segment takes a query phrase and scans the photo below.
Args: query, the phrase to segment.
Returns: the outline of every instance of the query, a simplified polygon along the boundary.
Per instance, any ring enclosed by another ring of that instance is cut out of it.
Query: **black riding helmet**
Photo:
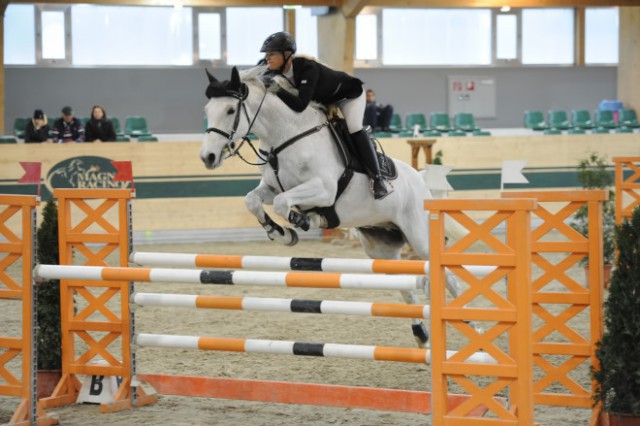
[[[293,37],[287,32],[277,32],[267,37],[262,46],[260,52],[264,53],[269,52],[281,52],[290,51],[295,54],[297,48],[296,43]]]

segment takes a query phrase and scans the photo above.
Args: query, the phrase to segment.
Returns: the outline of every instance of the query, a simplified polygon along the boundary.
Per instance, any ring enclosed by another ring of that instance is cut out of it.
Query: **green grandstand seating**
[[[572,127],[580,129],[592,129],[594,126],[591,116],[590,112],[587,110],[572,110]]]
[[[597,127],[593,129],[592,128],[592,133],[595,134],[606,134],[610,133],[610,129],[602,127]]]
[[[146,136],[142,136],[138,137],[138,142],[158,142],[158,138],[154,136],[148,135],[144,135]]]
[[[640,128],[640,123],[637,117],[635,109],[624,109],[619,112],[619,117],[618,124],[622,126],[633,128]]]
[[[524,112],[524,127],[537,131],[546,130],[548,127],[545,121],[543,113],[540,111],[535,111],[529,110]]]
[[[473,136],[491,136],[491,132],[482,130],[477,130],[473,131]]]
[[[409,113],[406,117],[406,130],[412,131],[415,125],[420,125],[420,131],[426,131],[428,127],[426,118],[423,113]]]
[[[146,119],[141,116],[127,116],[125,122],[125,134],[129,136],[139,137],[142,136],[150,136],[152,135],[148,128]]]
[[[617,125],[614,119],[613,111],[607,110],[596,110],[595,115],[595,127],[602,128],[613,129],[617,127]]]
[[[448,132],[452,130],[450,122],[449,114],[442,112],[433,112],[430,116],[430,125],[431,129],[436,130],[440,132]]]
[[[466,136],[467,134],[465,131],[461,130],[452,130],[448,132],[448,136],[453,137],[459,137]]]
[[[389,129],[393,132],[399,132],[403,130],[402,121],[400,115],[396,113],[395,112],[392,116],[390,123]]]
[[[123,135],[120,135],[116,134],[116,138],[115,142],[130,142],[130,139],[127,137]]]
[[[26,127],[30,119],[31,118],[21,118],[19,117],[14,120],[13,132],[16,137],[19,138],[23,139],[25,136]]]
[[[620,134],[629,133],[633,133],[633,129],[629,127],[619,127],[615,129],[615,132]]]
[[[586,133],[586,130],[581,128],[572,128],[567,131],[568,134],[577,135],[582,135]]]
[[[548,110],[548,118],[547,122],[549,127],[554,129],[567,130],[571,127],[566,111],[562,110]]]
[[[562,134],[562,130],[558,129],[553,129],[549,128],[544,130],[544,134],[547,135],[558,135]]]
[[[17,142],[17,140],[15,138],[11,137],[0,137],[0,144],[16,144]]]
[[[454,115],[454,127],[458,130],[466,131],[467,132],[472,132],[480,129],[475,125],[475,121],[472,113],[467,113],[459,112]]]

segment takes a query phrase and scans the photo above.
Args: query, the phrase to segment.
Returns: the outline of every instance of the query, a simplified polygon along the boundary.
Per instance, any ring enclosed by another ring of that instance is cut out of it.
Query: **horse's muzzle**
[[[207,168],[210,169],[214,168],[216,159],[216,155],[214,153],[210,153],[207,155],[203,155],[201,158]]]

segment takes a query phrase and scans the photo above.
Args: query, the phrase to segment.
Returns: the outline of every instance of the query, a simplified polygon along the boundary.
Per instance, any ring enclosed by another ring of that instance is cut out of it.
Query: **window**
[[[83,35],[72,39],[73,65],[191,65],[193,61],[193,39],[192,10],[186,7],[139,7],[84,5],[73,5],[72,10],[72,34]]]
[[[356,47],[355,58],[357,60],[377,60],[378,56],[377,15],[370,14],[368,15],[358,15],[356,18],[356,26],[355,43]]]
[[[42,59],[65,59],[66,53],[65,30],[65,11],[42,11],[41,16],[41,21],[42,29],[41,33],[42,49]]]
[[[232,65],[254,65],[265,55],[260,52],[260,48],[265,39],[271,34],[283,30],[284,26],[284,14],[282,8],[270,8],[266,7],[260,8],[237,8],[231,7],[226,9],[227,51],[227,64]]]
[[[522,9],[522,64],[574,64],[574,14],[573,9]]]
[[[487,9],[390,9],[384,8],[382,14],[383,63],[388,65],[491,65],[491,42],[492,38],[491,21],[491,11]]]
[[[35,44],[35,22],[34,5],[29,5],[9,4],[5,12],[4,23],[4,63],[8,65],[18,65],[16,64],[32,65],[36,63]]]
[[[221,36],[222,32],[221,23],[221,18],[219,13],[198,13],[198,56],[200,60],[216,61],[222,59],[221,48]]]
[[[517,16],[513,14],[498,14],[496,21],[496,59],[501,60],[513,60],[517,59],[517,44],[518,40],[517,35]]]
[[[303,7],[305,8],[296,8],[295,13],[296,41],[298,52],[304,54],[317,58],[318,56],[318,42],[317,17],[312,15],[312,11],[311,8]]]
[[[619,13],[618,8],[587,8],[585,12],[585,63],[590,64],[617,64],[619,60]]]

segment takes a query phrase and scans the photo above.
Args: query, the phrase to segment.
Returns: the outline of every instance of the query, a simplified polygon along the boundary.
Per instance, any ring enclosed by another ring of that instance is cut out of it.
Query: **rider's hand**
[[[281,88],[277,81],[273,80],[272,80],[271,84],[267,87],[267,90],[268,92],[277,93]]]

